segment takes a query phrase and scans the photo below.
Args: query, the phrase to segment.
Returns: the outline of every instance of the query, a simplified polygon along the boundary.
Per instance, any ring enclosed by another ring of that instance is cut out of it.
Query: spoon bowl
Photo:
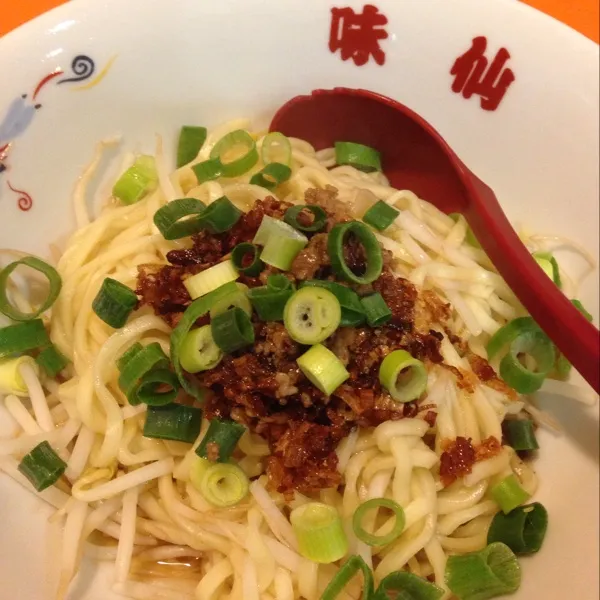
[[[315,90],[310,95],[296,96],[283,105],[272,119],[270,130],[307,140],[318,150],[333,146],[336,141],[352,141],[376,148],[382,154],[382,168],[393,187],[411,190],[446,213],[458,212],[464,215],[478,240],[501,275],[529,313],[598,394],[600,390],[600,333],[572,304],[535,262],[505,216],[493,191],[464,164],[436,130],[418,114],[395,100],[367,90],[343,88],[329,90]]]

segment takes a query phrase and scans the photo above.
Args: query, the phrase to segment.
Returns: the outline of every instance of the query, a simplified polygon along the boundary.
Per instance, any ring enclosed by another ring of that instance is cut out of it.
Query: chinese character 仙
[[[505,48],[501,48],[489,66],[485,53],[487,46],[486,37],[480,36],[473,39],[469,50],[457,58],[450,72],[455,78],[451,89],[456,93],[461,93],[466,100],[475,94],[480,96],[480,105],[484,110],[493,111],[497,109],[508,88],[516,78],[511,68],[505,68],[505,64],[510,57],[509,53]]]
[[[385,61],[385,54],[379,45],[379,41],[387,38],[389,34],[382,28],[389,20],[372,5],[366,5],[361,13],[355,13],[353,9],[349,7],[331,9],[332,17],[329,44],[329,49],[333,53],[341,49],[341,57],[344,61],[351,58],[358,67],[367,63],[371,55],[377,64],[383,65]]]

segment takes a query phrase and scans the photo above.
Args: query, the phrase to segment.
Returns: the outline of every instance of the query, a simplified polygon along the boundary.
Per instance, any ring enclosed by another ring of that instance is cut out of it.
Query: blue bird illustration
[[[3,121],[0,124],[0,145],[10,142],[23,133],[28,127],[37,111],[42,106],[39,104],[33,104],[27,103],[27,94],[23,94],[12,102]]]

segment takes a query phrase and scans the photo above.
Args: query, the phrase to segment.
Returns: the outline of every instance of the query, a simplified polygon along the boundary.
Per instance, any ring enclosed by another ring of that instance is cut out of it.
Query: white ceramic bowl
[[[56,9],[0,40],[0,147],[11,141],[0,175],[0,245],[47,255],[48,244],[72,227],[70,195],[82,167],[90,160],[95,142],[112,134],[123,134],[120,150],[152,150],[156,131],[173,141],[180,125],[190,123],[211,125],[239,115],[252,117],[257,124],[267,124],[271,113],[287,98],[320,87],[346,86],[367,88],[389,95],[412,107],[437,127],[470,167],[495,190],[512,221],[540,232],[562,234],[583,244],[598,257],[598,47],[566,27],[521,4],[505,0],[377,0],[376,7],[387,19],[387,38],[380,41],[386,63],[378,66],[373,55],[363,67],[328,48],[332,5],[322,0],[201,1],[197,0],[79,0]],[[562,420],[564,436],[540,433],[541,455],[538,466],[542,482],[539,497],[550,513],[550,527],[543,550],[537,556],[523,560],[524,583],[515,600],[598,599],[598,410],[587,410],[556,398],[544,397],[542,403]],[[0,476],[0,511],[2,526],[0,549],[1,598],[43,600],[47,509],[5,476]],[[470,48],[473,37],[487,38],[486,56],[490,64],[501,47],[511,54],[503,68],[511,68],[515,78],[495,111],[484,110],[477,94],[468,99],[452,91],[454,60]],[[108,576],[104,570],[87,566],[71,598],[109,600]],[[579,296],[598,318],[598,278],[590,278]],[[78,81],[64,81],[85,74],[93,60],[94,73]],[[344,3],[360,14],[364,4],[350,0]],[[116,165],[104,174],[115,176]],[[106,183],[94,186],[102,193]]]

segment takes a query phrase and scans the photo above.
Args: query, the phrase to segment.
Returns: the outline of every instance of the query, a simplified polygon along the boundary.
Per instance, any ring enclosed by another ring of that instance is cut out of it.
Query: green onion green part
[[[282,291],[293,290],[293,286],[289,278],[282,274],[273,274],[268,276],[267,281],[267,288],[273,291],[277,291],[278,292]]]
[[[49,377],[54,378],[69,364],[69,361],[53,344],[44,348],[43,348],[35,359],[37,363],[45,372]]]
[[[264,246],[271,237],[278,236],[301,240],[307,240],[306,236],[299,232],[290,225],[278,219],[265,215],[262,220],[260,225],[252,241],[256,245]]]
[[[208,313],[214,304],[230,295],[238,289],[234,282],[229,282],[199,298],[193,302],[186,310],[175,328],[171,334],[171,360],[174,369],[182,386],[186,392],[198,400],[202,399],[202,391],[196,383],[187,379],[183,370],[181,363],[181,352],[183,341],[198,319]]]
[[[510,343],[520,335],[529,331],[540,331],[539,327],[531,317],[520,317],[511,321],[499,329],[490,339],[487,345],[487,349],[488,359],[491,360],[501,352],[507,349]]]
[[[237,177],[249,171],[259,160],[258,152],[253,138],[245,130],[236,130],[227,134],[216,143],[210,153],[210,158],[214,160],[217,159],[221,162],[222,174],[226,177]]]
[[[493,498],[500,507],[502,511],[506,514],[519,506],[529,499],[530,495],[521,486],[516,476],[511,474],[491,488],[491,494]]]
[[[439,600],[444,594],[444,590],[440,588],[436,585],[412,573],[404,571],[396,571],[383,578],[372,600],[388,600],[391,598],[398,600]]]
[[[224,195],[210,204],[206,208],[198,217],[198,221],[202,228],[206,229],[212,233],[222,233],[232,228],[237,222],[243,213]]]
[[[593,322],[593,317],[591,313],[588,312],[580,301],[576,299],[572,299],[571,301],[574,306],[578,309],[589,322]]]
[[[219,288],[228,283],[233,282],[239,277],[239,273],[235,268],[231,260],[225,260],[197,274],[187,278],[183,282],[190,296],[193,300],[197,299]]]
[[[540,449],[536,439],[534,431],[534,424],[532,420],[528,419],[512,419],[504,421],[502,426],[508,444],[516,451],[530,451]]]
[[[223,357],[223,353],[215,343],[211,331],[211,325],[206,325],[199,328],[191,330],[184,339],[181,347],[180,356],[181,367],[190,373],[196,373],[202,371],[209,370],[217,366]]]
[[[201,430],[202,418],[202,412],[200,409],[184,405],[176,404],[170,404],[170,405],[157,407],[153,406],[148,406],[143,432],[143,436],[149,438],[176,441],[192,444],[197,438]]]
[[[191,167],[196,177],[199,184],[217,179],[222,176],[222,166],[219,160],[212,160],[210,159],[196,164]]]
[[[291,165],[292,151],[291,144],[288,138],[284,135],[278,132],[272,132],[267,134],[263,140],[261,148],[261,157],[265,165],[272,163],[280,163],[289,166]]]
[[[364,172],[382,171],[380,153],[371,147],[356,143],[340,141],[335,143],[335,149],[336,163],[339,165],[348,165]]]
[[[207,431],[196,450],[196,454],[200,457],[211,461],[224,463],[228,462],[246,428],[242,425],[234,421],[215,418],[211,420]]]
[[[380,365],[379,376],[380,383],[390,394],[393,399],[403,403],[418,399],[422,395],[426,388],[427,384],[427,372],[423,362],[413,357],[404,350],[395,350],[386,356]]]
[[[139,352],[143,350],[144,346],[140,343],[136,342],[127,349],[116,362],[118,370],[122,372],[128,362]]]
[[[344,222],[334,226],[328,236],[328,252],[334,273],[340,278],[352,283],[363,284],[373,283],[380,276],[383,265],[382,250],[373,232],[363,223],[356,221]],[[346,261],[344,255],[344,246],[347,239],[352,234],[363,246],[366,257],[366,266],[363,274],[354,273]]]
[[[301,344],[312,345],[323,341],[331,335],[338,328],[341,318],[341,309],[338,301],[334,294],[324,288],[314,287],[303,287],[294,293],[286,303],[284,311],[284,323],[287,331],[291,338]]]
[[[66,470],[67,465],[52,448],[47,441],[43,441],[24,456],[17,469],[29,480],[37,492],[41,492],[56,483]]]
[[[383,231],[389,227],[393,223],[400,213],[400,211],[381,200],[380,200],[367,210],[363,217],[363,221],[379,231]]]
[[[122,328],[137,305],[138,299],[134,291],[118,281],[108,277],[104,279],[101,287],[92,304],[92,308],[96,315],[103,321],[114,328]]]
[[[392,318],[392,313],[385,301],[379,292],[377,292],[364,297],[360,300],[364,310],[368,324],[372,327],[378,327],[388,322]]]
[[[291,168],[285,164],[273,162],[266,165],[262,170],[251,177],[250,184],[260,186],[270,190],[274,190],[279,185],[289,179],[291,175]]]
[[[308,239],[300,234],[294,237],[277,234],[274,234],[269,237],[264,246],[262,253],[260,257],[263,262],[279,269],[286,271],[290,269],[294,260],[298,254],[308,243]]]
[[[211,331],[215,344],[225,353],[230,353],[254,343],[254,330],[249,317],[242,309],[235,307],[220,314],[211,320]]]
[[[534,252],[531,256],[561,290],[562,288],[562,283],[560,275],[560,270],[557,262],[554,256],[548,252]]]
[[[284,216],[284,221],[297,230],[304,232],[308,232],[312,233],[320,231],[327,225],[327,214],[324,209],[316,205],[296,205],[287,209]]]
[[[390,543],[400,536],[404,529],[405,525],[405,516],[403,508],[396,502],[390,499],[382,498],[374,498],[364,502],[358,506],[353,515],[352,524],[355,535],[358,539],[371,546],[384,546]],[[389,509],[394,513],[395,521],[393,528],[389,533],[380,536],[367,532],[363,526],[363,521],[366,514],[370,511],[380,509],[380,508]]]
[[[348,550],[348,544],[341,519],[336,508],[332,506],[317,502],[308,502],[292,510],[290,517],[290,521],[298,542],[299,553],[303,556],[312,561],[323,564],[328,564],[336,561],[345,556]]]
[[[231,258],[233,264],[237,271],[247,276],[254,277],[258,275],[264,268],[264,264],[260,257],[260,250],[258,246],[247,242],[243,242],[235,246],[232,251]]]
[[[178,142],[176,166],[179,168],[189,163],[195,159],[200,151],[207,137],[207,128],[199,126],[183,126],[181,129]]]
[[[332,281],[324,280],[306,280],[300,284],[300,287],[310,286],[313,287],[323,287],[335,295],[341,307],[341,316],[340,327],[355,327],[364,323],[366,318],[363,306],[357,293],[352,290],[348,287]]]
[[[199,232],[203,227],[197,217],[205,210],[206,206],[203,202],[193,198],[183,198],[174,200],[160,208],[155,214],[153,219],[156,226],[166,240],[173,240],[187,237]]]
[[[137,158],[132,166],[127,169],[116,182],[112,191],[112,195],[124,204],[128,205],[133,204],[139,201],[147,194],[155,189],[158,185],[158,179],[154,157],[143,155]]]
[[[362,600],[373,600],[374,592],[374,584],[372,571],[366,563],[363,558],[357,555],[353,555],[345,562],[329,583],[321,596],[321,600],[335,600],[343,591],[356,574],[361,570],[363,577],[362,596]]]
[[[47,310],[53,305],[59,294],[62,286],[62,280],[56,269],[42,260],[32,256],[28,256],[8,264],[5,268],[0,271],[0,312],[15,321],[28,321],[36,318]],[[8,297],[8,284],[10,276],[19,266],[25,266],[40,272],[48,281],[49,287],[47,295],[39,307],[35,310],[29,313],[21,311],[11,303]]]
[[[210,315],[211,319],[232,308],[236,307],[242,309],[250,318],[252,314],[252,306],[248,297],[249,289],[245,284],[237,282],[236,285],[237,289],[233,291],[227,296],[215,302],[210,310]]]
[[[248,297],[259,318],[263,321],[267,322],[276,321],[282,321],[284,317],[284,310],[287,302],[294,292],[291,286],[287,289],[283,290],[272,289],[268,285],[250,289],[248,293]]]
[[[177,396],[180,386],[177,376],[168,369],[153,369],[143,375],[140,379],[136,392],[137,401],[151,406],[164,406],[173,402]]]
[[[487,543],[501,542],[509,547],[516,555],[531,554],[538,552],[542,545],[546,534],[548,523],[548,515],[544,506],[538,502],[532,504],[518,507],[507,514],[500,512],[495,515],[488,532]]]
[[[521,570],[517,559],[508,546],[498,542],[489,545],[483,550],[462,555],[451,555],[448,559],[446,569],[446,582],[450,590],[461,600],[485,600],[514,592],[520,587],[521,579]]]
[[[214,506],[221,508],[225,508],[237,505],[240,502],[247,496],[249,489],[249,483],[248,478],[242,469],[236,465],[228,463],[211,463],[201,474],[199,485],[199,490],[207,501]]]
[[[6,357],[15,354],[19,354],[39,348],[44,348],[50,345],[51,342],[41,319],[33,319],[33,320],[12,325],[0,328],[0,358]]]
[[[345,381],[349,378],[350,375],[336,355],[324,346],[320,344],[316,344],[305,353],[297,359],[297,363],[303,373],[311,383],[326,395],[330,395],[334,391]]]

